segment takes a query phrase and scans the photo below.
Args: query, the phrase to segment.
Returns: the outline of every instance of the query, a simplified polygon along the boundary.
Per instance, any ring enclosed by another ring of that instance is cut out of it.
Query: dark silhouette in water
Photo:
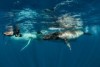
[[[22,37],[22,33],[21,35],[20,30],[18,26],[19,25],[12,25],[14,26],[9,26],[7,27],[7,31],[3,33],[5,34],[3,35],[10,36],[14,36],[15,35],[17,37]]]
[[[21,35],[20,30],[18,26],[19,25],[15,25],[14,28],[13,32],[14,30],[14,34],[12,35],[15,35],[17,37],[22,37],[22,33]]]

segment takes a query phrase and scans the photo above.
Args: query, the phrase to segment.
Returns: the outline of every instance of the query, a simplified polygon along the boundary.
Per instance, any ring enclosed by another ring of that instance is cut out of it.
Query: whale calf
[[[37,34],[35,33],[23,33],[23,36],[22,37],[18,37],[12,36],[11,38],[14,40],[23,40],[27,41],[27,44],[19,51],[22,51],[27,48],[30,44],[32,40],[33,39],[37,39]]]

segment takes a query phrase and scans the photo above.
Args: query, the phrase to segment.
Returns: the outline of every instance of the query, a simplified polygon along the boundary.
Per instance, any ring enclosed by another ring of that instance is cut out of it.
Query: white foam
[[[37,38],[36,34],[32,33],[34,34],[30,33],[24,33],[23,32],[22,37],[18,37],[12,36],[11,38],[14,40],[23,40],[36,39]]]
[[[49,30],[60,30],[58,31],[63,30],[65,29],[63,28],[62,28],[50,27]]]
[[[17,16],[16,21],[18,21],[22,20],[26,18],[36,18],[38,14],[37,12],[28,8],[27,8],[23,10],[21,10],[16,14]]]
[[[71,27],[78,28],[79,28],[83,26],[83,22],[81,18],[79,17],[75,18],[77,17],[72,17],[74,16],[69,14],[65,14],[59,17],[58,18],[57,22],[59,23],[61,27],[68,28],[73,28]]]

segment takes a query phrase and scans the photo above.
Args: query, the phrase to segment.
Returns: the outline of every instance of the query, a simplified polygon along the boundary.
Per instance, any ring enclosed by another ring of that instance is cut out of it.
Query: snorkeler
[[[15,35],[17,37],[22,37],[22,33],[21,35],[20,30],[18,26],[19,25],[17,25],[13,26],[14,30],[13,28],[14,34],[12,35]]]
[[[14,36],[15,35],[17,37],[22,37],[22,34],[20,34],[20,30],[18,26],[19,25],[14,25],[16,26],[7,26],[7,31],[3,33],[5,34],[3,35],[10,36]]]

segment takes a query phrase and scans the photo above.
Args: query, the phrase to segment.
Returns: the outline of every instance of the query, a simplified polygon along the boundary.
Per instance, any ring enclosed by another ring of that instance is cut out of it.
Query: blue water
[[[100,26],[100,7],[99,0],[68,0],[72,2],[70,2],[66,3],[65,2],[65,0],[0,0],[0,31],[1,29],[0,35],[1,39],[0,37],[0,67],[100,67]],[[58,3],[59,5],[53,14],[51,12],[50,16],[52,16],[54,14],[57,16],[59,16],[66,13],[73,15],[81,15],[81,16],[77,17],[82,19],[84,25],[83,27],[89,26],[88,27],[90,28],[87,30],[93,34],[90,36],[84,35],[73,41],[71,43],[72,50],[70,51],[68,47],[66,45],[64,41],[59,41],[61,40],[55,41],[50,41],[36,40],[32,40],[30,43],[30,44],[25,50],[21,51],[20,50],[27,44],[28,40],[14,40],[9,37],[4,36],[3,33],[5,30],[6,25],[19,23],[22,24],[26,24],[26,25],[23,25],[27,27],[23,28],[22,26],[23,31],[26,31],[31,32],[34,28],[34,30],[38,30],[45,29],[44,27],[46,27],[47,28],[51,22],[55,20],[55,19],[50,18],[48,19],[46,15],[48,14],[42,12],[42,10],[46,9],[50,9],[54,8]],[[40,22],[48,22],[49,21],[48,25],[47,23],[43,24]],[[64,2],[65,3],[64,5],[60,5],[62,4],[59,4]],[[32,23],[32,22],[36,22],[36,24],[33,24]],[[23,12],[20,14],[18,13]]]

